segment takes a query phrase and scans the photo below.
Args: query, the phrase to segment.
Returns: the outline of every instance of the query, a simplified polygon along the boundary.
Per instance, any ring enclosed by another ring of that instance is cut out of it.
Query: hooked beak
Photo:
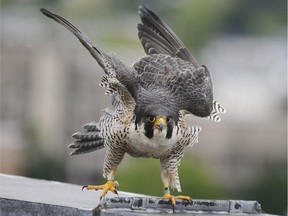
[[[167,123],[166,118],[165,118],[161,116],[160,117],[156,117],[155,121],[154,122],[154,128],[159,129],[161,132],[166,126],[167,128]]]

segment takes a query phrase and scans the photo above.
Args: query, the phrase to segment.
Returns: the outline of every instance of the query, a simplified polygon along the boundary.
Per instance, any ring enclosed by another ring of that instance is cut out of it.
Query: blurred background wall
[[[194,198],[237,199],[247,199],[258,200],[268,213],[283,214],[287,211],[287,88],[287,2],[283,0],[227,0],[135,1],[55,0],[51,1],[37,0],[1,0],[1,172],[45,179],[57,180],[84,185],[88,184],[103,183],[102,168],[105,150],[78,156],[70,157],[67,145],[72,142],[71,134],[81,129],[84,124],[99,119],[101,110],[110,105],[110,99],[104,96],[104,89],[98,86],[103,72],[90,55],[72,34],[41,14],[39,9],[43,7],[65,17],[82,30],[103,50],[107,52],[112,51],[129,66],[144,54],[137,36],[136,24],[140,22],[137,13],[138,4],[147,4],[162,17],[184,42],[198,61],[208,67],[213,77],[215,99],[221,102],[227,110],[220,124],[190,116],[187,121],[202,127],[198,145],[186,150],[179,172],[184,193]],[[120,181],[120,190],[161,196],[162,191],[159,161],[151,159],[136,159],[126,156],[115,177]]]

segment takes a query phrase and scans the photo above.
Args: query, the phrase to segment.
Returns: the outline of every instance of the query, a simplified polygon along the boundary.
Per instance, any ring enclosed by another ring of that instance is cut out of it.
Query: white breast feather
[[[158,130],[154,130],[153,138],[151,139],[150,139],[145,135],[144,131],[144,125],[141,125],[138,134],[135,130],[135,126],[136,125],[132,124],[129,129],[130,133],[130,137],[128,145],[129,145],[133,146],[135,150],[144,153],[148,153],[153,157],[158,157],[163,154],[170,150],[172,146],[176,144],[179,140],[181,135],[177,135],[177,130],[175,127],[173,130],[173,134],[171,138],[169,139],[166,138],[167,130],[163,129],[162,131]]]

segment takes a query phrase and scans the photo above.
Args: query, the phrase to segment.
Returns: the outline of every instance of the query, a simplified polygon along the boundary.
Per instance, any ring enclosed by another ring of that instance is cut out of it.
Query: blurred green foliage
[[[26,176],[41,179],[52,180],[65,181],[65,162],[58,158],[52,157],[54,156],[48,155],[42,148],[41,142],[42,144],[40,133],[36,124],[28,123],[25,128],[25,134],[27,138],[26,158],[27,158],[23,175]]]
[[[287,23],[287,1],[283,0],[270,1],[268,0],[243,0],[239,1],[234,1],[235,3],[232,10],[228,11],[227,18],[223,20],[223,29],[226,33],[247,34],[271,34],[276,33],[280,30],[285,31],[285,27]]]
[[[120,190],[128,191],[135,193],[139,193],[156,196],[163,196],[163,187],[160,175],[160,161],[155,159],[149,159],[133,158],[129,157],[124,160],[125,168],[121,168],[121,164],[117,171],[116,176],[117,181],[119,181],[120,185]],[[183,193],[179,193],[175,190],[170,192],[175,195],[179,194],[183,194],[191,196],[193,198],[197,198],[220,199],[226,197],[226,193],[224,189],[220,183],[215,180],[215,176],[211,173],[206,173],[210,169],[204,166],[200,159],[193,158],[193,160],[189,159],[188,153],[182,160],[179,169],[179,175],[182,189]]]
[[[63,15],[71,17],[78,17],[90,19],[110,19],[114,22],[120,15],[125,16],[136,16],[137,7],[141,4],[146,4],[154,10],[166,21],[185,43],[188,47],[193,48],[194,52],[199,50],[206,42],[214,37],[218,34],[256,34],[261,35],[266,34],[274,34],[280,31],[284,32],[287,24],[287,0],[278,0],[274,1],[268,0],[194,0],[171,1],[161,0],[155,1],[139,0],[131,1],[127,0],[117,1],[113,0],[99,1],[90,0],[82,1],[75,1],[71,2],[62,0],[54,0],[50,1],[40,0],[27,0],[22,3],[22,7],[28,7],[32,5],[36,7],[47,7],[48,9],[57,11]],[[2,7],[12,7],[21,5],[18,0],[2,0]],[[119,38],[121,35],[114,34]],[[135,19],[135,29],[137,21]]]
[[[274,167],[268,168],[264,174],[260,174],[258,178],[250,185],[247,188],[244,192],[240,192],[239,196],[243,196],[243,199],[257,200],[261,204],[265,212],[276,214],[279,215],[284,215],[287,210],[287,175],[286,164],[274,164]]]

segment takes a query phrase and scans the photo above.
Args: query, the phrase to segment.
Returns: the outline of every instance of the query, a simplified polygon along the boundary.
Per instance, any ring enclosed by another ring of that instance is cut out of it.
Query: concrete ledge
[[[196,212],[202,212],[237,213],[253,214],[262,212],[260,204],[256,201],[228,200],[194,200],[191,202],[179,200],[176,201],[175,212],[187,212],[191,211]],[[166,211],[172,208],[171,207],[169,200],[159,198],[143,197],[116,197],[112,198],[108,198],[105,203],[105,207],[102,208],[108,208],[112,209],[123,208],[134,210],[151,210]]]
[[[86,216],[99,215],[103,216],[122,215],[164,215],[172,213],[172,208],[168,200],[154,197],[150,197],[139,194],[128,193],[119,191],[119,197],[109,192],[107,197],[100,202],[99,199],[102,192],[96,191],[82,191],[81,186],[57,182],[43,180],[39,180],[23,177],[0,174],[0,193],[1,215],[69,215]],[[177,200],[174,215],[215,215],[263,215],[260,204],[256,201],[230,200],[194,200],[191,202]]]
[[[58,182],[52,181],[42,180],[4,174],[0,174],[0,205],[1,215],[24,215],[70,215],[94,215],[94,211],[100,202],[101,191],[93,191],[81,190],[82,186]],[[135,196],[140,197],[144,195],[123,192],[119,191],[119,196],[124,197]],[[107,193],[107,199],[116,196],[111,193]]]
[[[262,214],[262,210],[260,204],[256,201],[230,200],[194,200],[190,202],[180,200],[176,200],[175,213],[180,214],[208,214],[212,215],[217,214],[227,214],[248,215],[246,214],[255,215]],[[115,197],[113,198],[108,198],[104,203],[99,205],[98,208],[100,210],[108,209],[112,212],[111,210],[124,209],[133,211],[155,213],[172,213],[172,209],[169,201],[166,199],[147,197]]]
[[[0,198],[1,211],[1,215],[19,216],[34,215],[71,215],[84,216],[93,215],[92,211],[87,209],[81,209],[70,207],[61,206],[42,203],[36,202],[32,202],[20,200],[10,199]]]

